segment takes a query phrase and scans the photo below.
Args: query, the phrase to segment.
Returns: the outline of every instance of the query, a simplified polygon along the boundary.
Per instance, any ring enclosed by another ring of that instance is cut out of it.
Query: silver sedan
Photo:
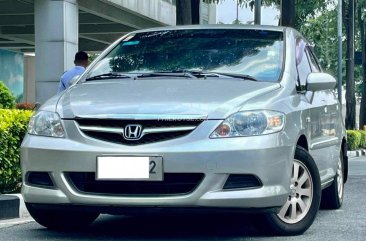
[[[295,29],[279,27],[238,26],[217,25],[162,28],[132,32],[118,40],[101,54],[70,88],[48,100],[31,119],[28,132],[22,144],[21,159],[23,182],[22,191],[28,210],[37,222],[49,228],[73,228],[89,224],[101,213],[118,214],[144,212],[157,209],[163,211],[247,211],[260,213],[270,230],[282,235],[294,235],[304,233],[314,221],[321,202],[325,207],[336,209],[342,205],[344,185],[348,170],[346,137],[339,104],[334,94],[335,78],[323,72],[308,42]]]

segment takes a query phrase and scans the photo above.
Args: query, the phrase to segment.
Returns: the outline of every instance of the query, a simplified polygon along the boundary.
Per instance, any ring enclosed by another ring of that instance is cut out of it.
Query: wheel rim
[[[338,193],[338,197],[340,201],[342,200],[343,196],[343,187],[344,189],[343,182],[343,168],[341,159],[340,157],[338,161],[337,178],[337,182],[338,188],[337,186]]]
[[[277,215],[283,222],[287,223],[292,224],[296,223],[300,221],[305,217],[309,210],[311,206],[313,198],[313,183],[310,172],[306,166],[300,161],[295,159],[293,163],[291,182],[290,188],[291,190],[290,194],[288,198],[278,214]]]

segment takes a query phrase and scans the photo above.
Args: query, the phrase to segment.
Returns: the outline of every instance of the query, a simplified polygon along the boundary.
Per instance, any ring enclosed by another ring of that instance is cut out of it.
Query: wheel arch
[[[302,135],[300,135],[297,141],[297,145],[302,147],[308,151],[309,151],[308,142],[306,137],[303,133]]]

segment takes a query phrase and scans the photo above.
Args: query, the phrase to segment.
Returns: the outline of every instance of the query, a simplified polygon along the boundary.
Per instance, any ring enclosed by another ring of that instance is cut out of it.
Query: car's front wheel
[[[296,235],[301,234],[307,230],[311,225],[315,218],[319,208],[321,197],[321,188],[319,172],[317,167],[313,159],[305,149],[301,147],[296,147],[295,156],[293,161],[291,182],[290,189],[291,190],[287,200],[278,213],[272,213],[266,214],[265,218],[270,229],[273,232],[280,235]]]
[[[99,215],[99,213],[89,212],[82,212],[64,211],[44,209],[40,209],[36,208],[31,204],[25,204],[30,214],[36,222],[45,227],[52,229],[61,230],[74,229],[83,227],[87,226],[93,222]]]

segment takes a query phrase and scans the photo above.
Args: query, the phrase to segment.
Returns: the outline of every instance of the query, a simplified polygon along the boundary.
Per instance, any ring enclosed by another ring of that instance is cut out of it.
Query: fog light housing
[[[28,172],[26,176],[26,182],[28,185],[42,187],[53,188],[55,187],[53,182],[48,172]]]
[[[251,189],[258,188],[262,187],[262,182],[256,176],[248,174],[231,174],[226,181],[223,188],[224,190],[233,189]]]

